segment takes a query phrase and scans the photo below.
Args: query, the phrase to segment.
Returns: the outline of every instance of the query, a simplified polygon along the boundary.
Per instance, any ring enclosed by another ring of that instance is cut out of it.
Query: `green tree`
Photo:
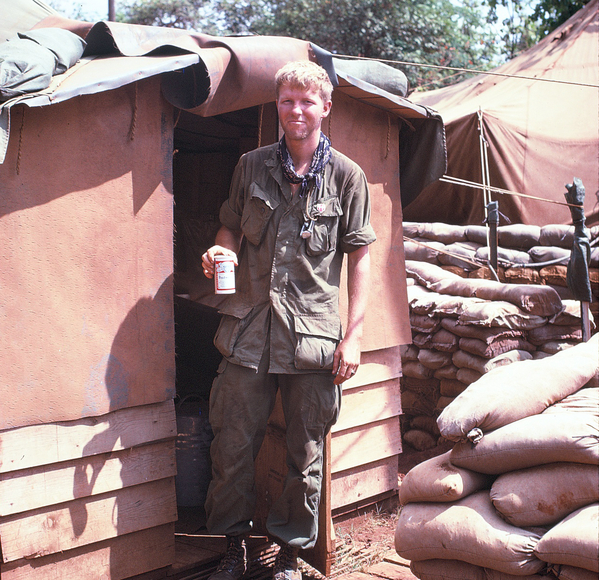
[[[541,0],[535,7],[531,17],[538,23],[538,31],[541,37],[546,35],[559,26],[567,20],[587,4],[589,0]]]
[[[509,59],[514,57],[537,42],[568,19],[590,0],[486,0],[489,7],[488,20],[490,24],[498,23],[500,10],[503,17],[501,24],[500,40],[503,46],[502,51],[504,58]]]
[[[210,3],[203,0],[134,0],[133,2],[122,5],[116,19],[121,22],[166,27],[201,30],[208,33],[216,33],[217,29],[214,25],[215,13]]]

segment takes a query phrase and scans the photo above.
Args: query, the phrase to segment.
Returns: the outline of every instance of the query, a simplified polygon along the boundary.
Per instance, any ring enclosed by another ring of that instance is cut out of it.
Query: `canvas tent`
[[[441,113],[446,124],[449,176],[480,183],[482,179],[479,139],[479,110],[488,147],[491,186],[564,203],[565,186],[575,177],[581,178],[586,189],[585,210],[588,225],[597,224],[599,217],[599,114],[599,2],[591,0],[585,7],[536,45],[494,71],[497,75],[478,75],[444,89],[412,94],[410,99],[433,108]],[[437,181],[415,198],[403,197],[405,220],[464,224],[480,224],[484,218],[483,196],[480,190]],[[539,225],[570,222],[570,213],[566,207],[514,196],[492,194],[499,203],[499,209],[511,222]]]
[[[0,575],[3,580],[126,578],[172,565],[175,557],[174,523],[177,518],[174,441],[177,431],[174,398],[186,373],[185,358],[206,366],[189,372],[198,383],[209,380],[214,360],[206,360],[217,317],[212,289],[198,268],[198,257],[213,232],[235,163],[241,153],[279,138],[272,80],[275,70],[289,60],[320,60],[338,84],[333,100],[333,112],[324,127],[334,146],[357,161],[365,170],[373,200],[372,219],[378,238],[372,249],[372,288],[364,338],[361,372],[345,386],[343,415],[329,439],[320,538],[313,560],[326,572],[334,549],[330,518],[335,509],[397,492],[397,459],[400,452],[399,345],[411,341],[403,257],[400,187],[417,190],[444,170],[443,123],[432,111],[334,68],[331,56],[306,42],[287,38],[219,38],[187,32],[109,23],[84,24],[50,16],[39,27],[63,27],[86,36],[86,51],[78,63],[52,79],[47,89],[16,96],[0,104],[0,144],[5,155],[0,167],[0,237],[2,241],[0,328],[4,343],[0,353]],[[280,418],[274,415],[261,453],[260,506],[271,501],[284,464]]]

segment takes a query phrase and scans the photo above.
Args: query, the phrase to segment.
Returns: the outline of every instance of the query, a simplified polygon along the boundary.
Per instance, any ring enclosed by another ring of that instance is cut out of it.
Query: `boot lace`
[[[276,557],[274,567],[274,574],[283,573],[290,570],[297,571],[297,563],[298,549],[285,544],[280,549]]]
[[[238,566],[241,560],[245,563],[246,553],[242,540],[241,540],[235,538],[230,540],[225,554],[221,560],[216,572],[225,571],[232,572],[234,568]]]

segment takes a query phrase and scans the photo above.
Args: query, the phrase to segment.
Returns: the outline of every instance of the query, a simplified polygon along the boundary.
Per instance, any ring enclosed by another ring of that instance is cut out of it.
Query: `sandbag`
[[[538,573],[545,565],[534,555],[533,550],[540,538],[538,534],[512,526],[499,517],[492,504],[487,490],[477,492],[453,503],[409,503],[401,508],[395,533],[395,549],[401,557],[414,561],[437,559],[461,560],[475,565],[487,567],[510,574],[522,575]]]
[[[446,246],[441,243],[428,240],[426,242],[422,242],[409,240],[404,240],[403,246],[404,244],[405,259],[432,263],[437,263],[439,254],[439,250],[443,250]]]
[[[402,505],[420,502],[454,502],[477,491],[489,488],[492,482],[492,477],[452,465],[449,459],[450,451],[424,461],[414,467],[406,474],[401,483],[399,493],[399,498]]]
[[[403,434],[402,441],[418,451],[423,451],[434,448],[437,443],[437,437],[427,431],[419,429],[410,429]]]
[[[576,510],[547,532],[535,547],[534,552],[539,559],[554,564],[562,564],[586,569],[599,574],[599,551],[598,547],[599,529],[599,503],[595,503]]]
[[[410,568],[413,574],[422,580],[544,580],[555,580],[554,576],[539,574],[519,576],[505,573],[460,561],[456,560],[442,560],[439,559],[419,561],[410,563]],[[570,580],[592,580],[585,578],[578,579],[567,579]]]
[[[532,261],[535,263],[556,262],[565,264],[569,261],[571,252],[570,249],[555,247],[536,246],[528,250],[528,253]]]
[[[527,336],[529,342],[535,345],[540,345],[546,342],[557,341],[578,341],[582,340],[582,331],[580,327],[557,325],[549,324],[542,327],[529,330]]]
[[[539,345],[539,349],[543,352],[552,355],[556,354],[561,351],[566,350],[578,344],[578,342],[556,341],[550,341]]]
[[[520,350],[512,350],[497,356],[491,359],[487,359],[459,350],[453,354],[452,359],[454,365],[460,368],[466,367],[476,371],[482,374],[488,373],[496,368],[512,364],[516,362],[527,360],[532,358],[529,352]]]
[[[570,326],[578,324],[581,325],[581,306],[580,301],[574,300],[561,300],[564,308],[562,312],[551,318],[549,322],[552,324]],[[592,319],[591,322],[594,325]]]
[[[416,332],[412,337],[412,343],[419,348],[429,348],[431,343],[431,336],[430,332]]]
[[[486,580],[555,580],[555,577],[549,574],[542,573],[538,574],[531,575],[519,576],[508,574],[487,568],[485,570]]]
[[[597,373],[599,365],[599,335],[595,335],[588,341],[544,359],[519,361],[493,369],[467,388],[438,418],[438,423],[442,436],[455,442],[466,438],[475,427],[485,433],[522,418],[540,413],[550,405],[577,391]],[[459,367],[467,365],[456,362],[462,350],[453,355],[454,364]]]
[[[441,329],[435,333],[431,338],[430,343],[431,348],[447,353],[452,353],[458,350],[458,337],[452,333],[444,329]],[[451,363],[451,359],[449,359],[448,364]]]
[[[453,265],[443,264],[441,266],[443,270],[447,271],[454,274],[464,278],[468,277],[469,271],[462,267]]]
[[[453,380],[457,378],[457,374],[459,369],[455,365],[451,364],[436,370],[434,374],[434,377],[441,380],[446,379]]]
[[[472,384],[481,378],[482,374],[472,369],[462,368],[457,370],[456,379],[468,385]]]
[[[541,226],[541,229],[539,239],[539,243],[544,246],[556,246],[569,249],[571,248],[574,240],[574,225],[553,224]]]
[[[501,328],[492,328],[461,324],[457,320],[449,318],[443,318],[441,321],[441,326],[452,333],[465,338],[475,338],[489,344],[496,340],[521,337],[524,331]]]
[[[599,468],[595,465],[576,464],[563,462],[551,464],[510,472],[499,476],[492,485],[490,495],[493,504],[497,510],[512,525],[520,527],[543,526],[555,524],[580,507],[599,501]]]
[[[532,267],[511,267],[505,269],[504,274],[506,283],[517,284],[539,284],[541,280],[538,271]]]
[[[418,236],[441,242],[445,244],[449,244],[466,240],[466,238],[463,226],[436,222],[432,223],[421,223]]]
[[[429,291],[419,285],[408,286],[408,302],[411,309],[412,313],[419,315],[427,315],[431,317],[456,316],[464,309],[465,304],[470,303],[481,303],[485,301],[475,298],[468,299],[440,294]]]
[[[456,379],[440,379],[440,391],[441,395],[454,398],[466,389],[468,385]]]
[[[465,301],[457,312],[457,320],[459,324],[487,327],[497,327],[513,329],[527,330],[545,325],[547,322],[547,317],[530,314],[524,311],[514,304],[504,301],[485,301],[475,298],[461,298]]]
[[[504,353],[514,350],[524,350],[531,353],[536,350],[535,346],[525,340],[521,337],[511,338],[499,339],[490,343],[485,342],[475,338],[460,338],[459,343],[459,349],[481,357],[489,359],[496,357]]]
[[[467,440],[455,444],[451,451],[450,460],[455,465],[483,473],[496,475],[540,465],[561,462],[568,462],[597,465],[599,461],[599,429],[596,416],[586,413],[572,413],[539,414],[521,419],[486,434],[475,444]]]
[[[599,417],[599,388],[595,387],[586,387],[566,397],[560,401],[548,407],[543,412],[543,414],[570,412],[580,412],[593,414]]]
[[[443,299],[437,300],[432,311],[433,315],[444,317],[446,316],[459,318],[468,309],[482,305],[489,303],[479,298],[469,297],[471,298],[446,295]]]
[[[410,569],[415,576],[421,580],[487,580],[484,569],[482,567],[457,560],[447,560],[435,559],[433,560],[412,561],[410,564]]]
[[[400,379],[401,387],[421,394],[426,397],[431,398],[439,395],[439,380],[432,378],[422,378],[410,377],[404,374]]]
[[[425,415],[420,415],[412,418],[410,422],[410,428],[414,429],[418,429],[429,432],[438,437],[439,433],[435,418],[431,416]]]
[[[540,276],[544,284],[564,287],[568,287],[567,280],[567,265],[554,264],[543,267],[539,271]]]
[[[441,395],[437,401],[434,411],[436,415],[437,415],[454,400],[454,397],[450,396]]]
[[[497,228],[498,242],[500,246],[521,250],[526,250],[539,244],[541,229],[539,226],[524,224],[509,224],[511,225],[500,226]]]
[[[442,269],[440,266],[416,261],[406,260],[405,263],[405,267],[407,276],[413,278],[421,285],[430,289],[430,286],[435,283],[444,280],[463,280],[460,276]]]
[[[400,356],[402,361],[418,361],[418,356],[419,348],[412,344],[407,345],[400,345]]]
[[[440,319],[436,318],[426,315],[422,315],[412,312],[410,314],[410,325],[413,332],[434,332],[438,330],[440,326]]]
[[[432,377],[433,373],[432,369],[426,367],[419,362],[415,361],[406,361],[402,366],[402,373],[406,376],[420,379],[424,379]]]
[[[472,242],[457,242],[445,246],[444,253],[440,253],[438,257],[438,262],[443,265],[452,265],[470,269],[476,268],[479,266],[474,263],[476,252],[480,245]]]
[[[551,288],[544,286],[506,284],[492,280],[454,277],[447,277],[425,282],[425,286],[434,292],[456,296],[480,298],[491,301],[504,301],[514,304],[527,313],[543,316],[551,316],[560,312],[563,308],[559,295]]]
[[[528,253],[520,250],[498,247],[497,250],[497,255],[498,263],[505,267],[511,266],[514,264],[528,264],[532,262],[532,260]],[[490,252],[488,247],[483,247],[476,251],[476,259],[486,263],[490,258]]]
[[[451,364],[451,354],[430,349],[420,349],[418,356],[418,361],[427,368],[435,370],[448,365]]]
[[[598,580],[598,575],[592,571],[577,567],[562,565],[553,565],[549,564],[548,568],[551,573],[560,580]]]
[[[407,415],[432,415],[435,409],[436,402],[439,397],[433,398],[426,397],[416,392],[407,390],[401,393],[401,398],[402,412]]]
[[[464,227],[464,232],[466,236],[467,240],[475,242],[482,245],[487,245],[487,237],[488,227],[481,225],[468,225]]]

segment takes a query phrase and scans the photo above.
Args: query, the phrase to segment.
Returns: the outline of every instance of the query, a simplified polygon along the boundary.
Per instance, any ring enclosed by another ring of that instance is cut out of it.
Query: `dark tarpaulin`
[[[574,227],[574,238],[569,262],[567,268],[567,284],[575,299],[582,302],[592,302],[592,296],[588,269],[591,255],[589,231],[585,226],[584,204],[585,189],[581,179],[574,177],[572,184],[566,185],[567,192],[564,194],[570,210]]]

